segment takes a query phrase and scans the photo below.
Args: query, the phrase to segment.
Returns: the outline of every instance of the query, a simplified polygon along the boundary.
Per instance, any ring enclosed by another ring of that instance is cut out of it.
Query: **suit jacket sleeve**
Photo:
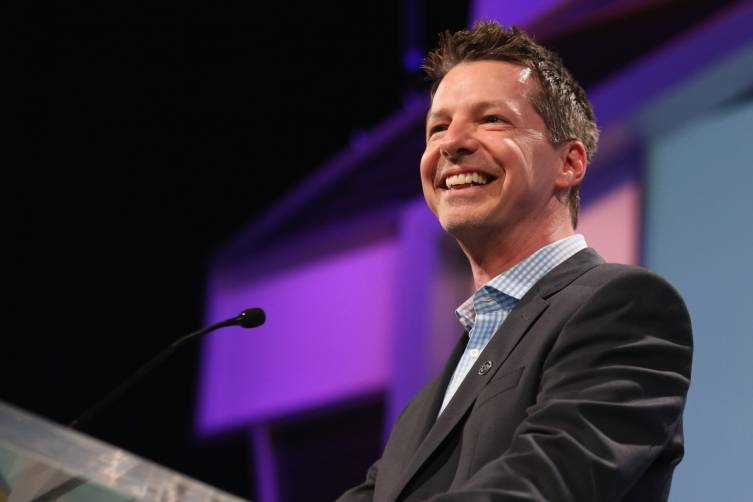
[[[596,289],[566,322],[544,361],[540,388],[535,404],[528,409],[526,418],[516,430],[510,447],[498,458],[486,464],[458,488],[432,498],[434,502],[465,501],[602,501],[619,500],[650,466],[679,428],[690,377],[692,347],[690,321],[682,300],[666,282],[653,274],[632,269]]]

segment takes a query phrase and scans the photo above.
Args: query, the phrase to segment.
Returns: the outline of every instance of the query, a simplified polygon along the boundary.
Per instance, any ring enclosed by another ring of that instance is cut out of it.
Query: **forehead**
[[[531,95],[536,92],[538,85],[531,69],[520,65],[503,61],[484,60],[461,63],[451,69],[444,77],[437,88],[432,100],[431,108],[432,112],[451,107],[470,105],[480,102],[495,102],[517,108],[522,112],[528,102]]]

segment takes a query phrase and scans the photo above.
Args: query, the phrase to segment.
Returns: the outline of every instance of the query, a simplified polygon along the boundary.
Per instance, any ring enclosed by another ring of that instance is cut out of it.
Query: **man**
[[[425,199],[445,229],[458,241],[470,264],[477,291],[456,312],[466,331],[441,374],[410,402],[396,422],[381,459],[372,466],[364,483],[341,496],[342,501],[642,501],[667,500],[673,470],[684,454],[681,419],[690,376],[692,345],[689,316],[681,299],[665,281],[644,269],[605,263],[574,230],[577,223],[578,189],[597,144],[598,133],[589,101],[558,58],[516,29],[505,29],[493,22],[480,22],[472,29],[442,36],[439,48],[428,56],[425,68],[434,83],[420,170]]]

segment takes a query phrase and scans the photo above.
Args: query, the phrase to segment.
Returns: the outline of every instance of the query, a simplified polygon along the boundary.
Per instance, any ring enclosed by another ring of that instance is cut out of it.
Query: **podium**
[[[0,502],[77,502],[81,501],[94,502],[156,501],[163,502],[243,502],[240,498],[228,494],[102,442],[0,402]]]

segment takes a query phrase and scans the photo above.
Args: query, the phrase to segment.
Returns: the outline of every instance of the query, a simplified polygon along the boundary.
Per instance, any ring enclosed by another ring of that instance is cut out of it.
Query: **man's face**
[[[561,152],[550,144],[544,122],[531,105],[530,98],[539,87],[530,69],[502,61],[475,61],[461,63],[448,72],[436,91],[428,117],[426,133],[427,141],[420,168],[423,191],[428,204],[446,230],[458,239],[514,230],[518,232],[536,231],[550,209],[555,189],[555,182],[562,164]]]

